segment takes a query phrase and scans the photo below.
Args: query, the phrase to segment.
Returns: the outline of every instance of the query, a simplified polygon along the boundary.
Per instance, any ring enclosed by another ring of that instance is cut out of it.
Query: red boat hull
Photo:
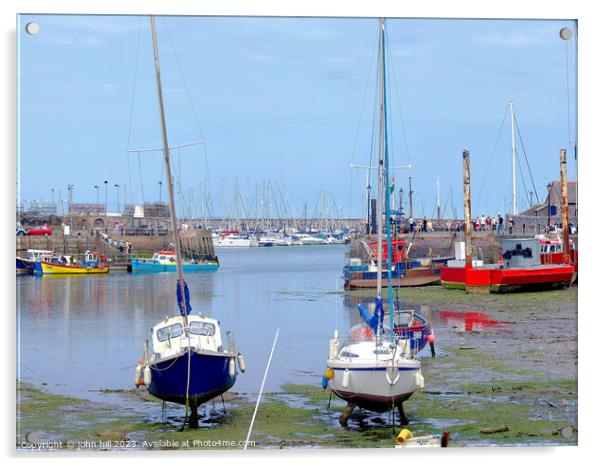
[[[441,284],[447,288],[464,289],[471,292],[481,292],[485,293],[496,292],[508,292],[559,288],[569,286],[573,278],[574,266],[561,264],[563,265],[548,265],[520,268],[456,268],[446,267],[441,270]]]

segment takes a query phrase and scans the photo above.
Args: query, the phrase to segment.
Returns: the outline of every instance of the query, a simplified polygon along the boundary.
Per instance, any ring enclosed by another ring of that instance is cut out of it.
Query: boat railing
[[[386,359],[396,354],[401,354],[408,358],[415,358],[417,353],[416,346],[412,344],[411,340],[413,336],[411,332],[407,332],[403,335],[397,335],[393,336],[388,331],[386,334],[378,335],[369,335],[367,334],[363,337],[355,337],[337,338],[331,339],[329,355],[330,359],[352,359],[361,357],[365,358],[367,354],[360,354],[354,350],[355,346],[361,343],[368,342],[373,342],[375,348],[372,355],[376,359]]]

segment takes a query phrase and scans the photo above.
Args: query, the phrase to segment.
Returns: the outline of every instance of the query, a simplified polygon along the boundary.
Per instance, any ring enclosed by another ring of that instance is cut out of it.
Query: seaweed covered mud
[[[500,296],[490,295],[476,297],[433,287],[403,291],[404,305],[420,310],[431,319],[436,335],[437,357],[432,358],[427,350],[421,359],[426,388],[411,397],[405,406],[413,435],[428,435],[446,430],[451,432],[451,447],[501,445],[576,445],[577,439],[577,289]],[[243,449],[257,393],[231,393],[206,405],[199,430],[182,429],[182,409],[163,404],[141,390],[104,390],[92,400],[51,394],[44,388],[18,382],[17,391],[18,426],[16,442],[18,449],[70,449],[93,450],[144,449]],[[321,373],[314,370],[315,384],[284,383],[279,389],[264,393],[257,415],[248,448],[320,448],[393,447],[401,426],[389,413],[376,414],[358,410],[349,421],[349,430],[342,429],[337,421],[345,405],[320,387]],[[352,294],[345,296],[346,301],[362,300],[364,296]]]

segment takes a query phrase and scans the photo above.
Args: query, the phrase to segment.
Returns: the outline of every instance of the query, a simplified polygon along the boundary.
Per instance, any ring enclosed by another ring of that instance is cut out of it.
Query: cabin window
[[[202,322],[192,321],[189,326],[190,330],[190,333],[194,335],[209,336],[213,336],[215,333],[215,325],[211,323],[206,322]]]
[[[182,325],[178,323],[179,324],[174,324],[161,328],[157,330],[157,339],[162,342],[168,339],[179,337],[182,335],[183,331]]]

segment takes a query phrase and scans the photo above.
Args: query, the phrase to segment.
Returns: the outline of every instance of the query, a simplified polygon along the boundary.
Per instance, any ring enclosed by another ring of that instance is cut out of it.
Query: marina
[[[133,373],[148,331],[176,303],[172,281],[162,279],[166,274],[136,274],[116,273],[91,277],[17,276],[21,357],[21,432],[40,431],[40,439],[136,440],[139,449],[144,441],[222,438],[241,440],[236,427],[244,418],[247,427],[260,384],[266,358],[272,342],[255,335],[272,334],[280,327],[280,340],[265,388],[267,403],[259,407],[257,446],[281,448],[308,445],[339,447],[358,446],[392,446],[395,441],[388,413],[355,412],[349,432],[340,428],[338,419],[346,405],[333,401],[328,413],[328,393],[319,386],[333,326],[346,329],[363,322],[356,308],[367,296],[343,293],[340,272],[345,262],[345,245],[303,248],[252,248],[222,253],[219,274],[192,274],[187,278],[193,303],[200,312],[218,308],[222,324],[231,330],[245,355],[246,373],[240,376],[223,413],[220,400],[203,411],[201,426],[213,426],[217,431],[207,430],[178,432],[183,420],[183,408],[168,403],[166,420],[163,424],[161,401],[145,401],[134,388]],[[566,440],[558,435],[561,427],[576,427],[577,289],[498,296],[480,296],[478,304],[468,295],[439,287],[424,287],[405,290],[404,304],[427,315],[435,331],[437,356],[432,358],[428,345],[419,353],[426,386],[405,406],[413,434],[431,434],[444,426],[452,432],[451,446],[536,444],[576,444],[577,434]],[[480,434],[480,429],[495,427],[505,423],[510,431],[494,434]],[[127,327],[120,321],[125,312],[129,315]],[[44,413],[52,415],[53,425],[46,423]],[[56,372],[56,364],[68,370]]]
[[[379,18],[274,18],[166,16],[91,17],[102,40],[81,51],[92,66],[106,69],[99,90],[107,109],[91,116],[106,133],[106,155],[87,153],[81,158],[63,147],[64,174],[45,167],[30,128],[45,132],[27,102],[18,134],[27,134],[17,169],[16,236],[16,449],[100,451],[214,449],[387,448],[401,455],[410,448],[578,445],[577,390],[578,238],[576,75],[568,72],[577,23],[549,19],[541,33],[556,35],[530,44],[520,64],[539,94],[517,93],[524,79],[499,71],[510,55],[492,53],[510,44],[483,38],[496,23],[519,28],[534,21]],[[23,95],[34,95],[31,58],[56,45],[52,40],[65,24],[79,28],[79,15],[41,18],[20,14],[18,39],[24,50]],[[94,47],[119,38],[120,54],[96,55]],[[457,65],[474,61],[472,50],[488,65],[465,72]],[[41,100],[50,114],[57,108],[48,91]],[[50,189],[51,199],[23,199],[22,190],[35,196]],[[83,82],[90,79],[84,64],[72,72]],[[447,47],[444,57],[426,59],[422,56]],[[560,74],[550,72],[562,57],[566,66]],[[73,129],[75,148],[86,140]],[[496,112],[506,110],[498,128]]]

